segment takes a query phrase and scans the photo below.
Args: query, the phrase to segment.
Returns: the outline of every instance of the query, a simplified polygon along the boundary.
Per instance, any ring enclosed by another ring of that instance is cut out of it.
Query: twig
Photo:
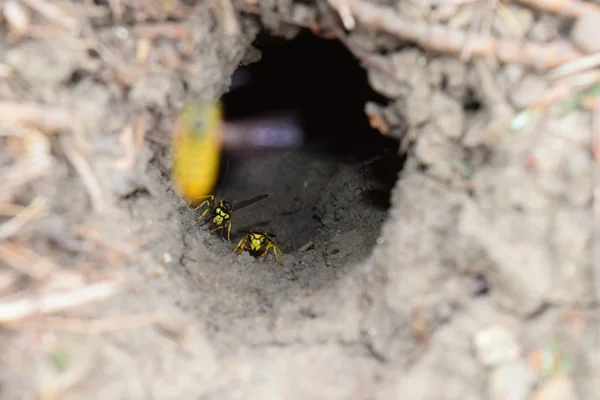
[[[41,256],[18,242],[9,242],[7,243],[0,244],[0,258],[16,270],[34,279],[43,279],[49,276],[51,272],[56,270],[57,266],[50,260]]]
[[[383,114],[380,106],[373,102],[368,102],[365,103],[364,109],[365,113],[368,118],[370,126],[373,128],[378,130],[381,134],[386,135],[389,133],[390,128],[389,124]]]
[[[37,299],[29,298],[0,303],[0,323],[14,322],[36,313],[50,313],[79,306],[88,303],[106,298],[116,294],[119,288],[117,283],[113,281],[105,281],[90,285],[80,289],[59,293],[49,294]]]
[[[7,101],[0,101],[0,122],[9,125],[23,125],[37,128],[47,134],[55,134],[61,132],[67,132],[71,130],[75,124],[73,116],[69,111],[62,108],[47,106],[35,103],[18,103]]]
[[[18,40],[26,34],[30,26],[30,16],[27,10],[16,0],[6,0],[3,6],[3,11],[4,17],[8,24],[11,33],[14,37],[15,40]]]
[[[224,34],[229,37],[237,35],[240,33],[240,28],[238,20],[235,11],[234,7],[231,0],[212,0],[211,4],[214,12],[216,16],[223,28]]]
[[[24,4],[28,6],[28,7],[42,15],[47,19],[52,22],[56,23],[68,29],[74,29],[78,28],[78,23],[76,19],[70,16],[65,13],[56,5],[49,1],[39,0],[19,0]]]
[[[137,149],[136,146],[133,129],[131,125],[127,125],[122,131],[121,135],[119,140],[122,148],[124,149],[124,153],[123,157],[113,163],[112,168],[118,171],[126,171],[132,169],[135,165]]]
[[[367,66],[385,75],[390,78],[396,83],[409,89],[413,86],[406,81],[399,79],[397,75],[383,64],[377,61],[361,50],[356,47],[348,38],[340,27],[336,24],[335,19],[330,10],[325,3],[321,2],[319,4],[320,9],[324,15],[329,29],[331,29],[335,36],[357,59],[361,61]]]
[[[328,0],[329,4],[336,10],[344,26],[348,30],[352,30],[357,25],[352,15],[351,10],[348,4],[347,0]]]
[[[107,28],[99,29],[98,34],[99,38],[105,39],[107,38],[122,37],[124,31],[128,35],[130,31],[136,38],[145,39],[153,40],[162,37],[177,40],[186,40],[189,38],[190,34],[188,27],[182,23],[178,22],[165,22],[161,23],[151,23],[137,24],[130,29],[124,26],[112,26]]]
[[[59,139],[66,157],[78,173],[89,194],[92,205],[95,211],[100,214],[104,213],[107,208],[107,203],[99,184],[97,178],[93,173],[87,161],[79,151],[75,147],[71,137],[61,136]]]
[[[600,70],[593,70],[587,72],[572,76],[564,79],[556,83],[547,90],[530,108],[537,109],[545,108],[549,105],[565,99],[570,96],[576,91],[588,88],[600,82]]]
[[[138,39],[136,43],[136,62],[139,64],[143,64],[147,62],[149,56],[152,43],[150,39]]]
[[[239,0],[234,3],[234,7],[240,11],[246,13],[283,22],[287,24],[307,29],[312,29],[311,24],[298,21],[284,15],[265,9],[260,9],[249,5],[244,3],[243,1]]]
[[[411,312],[411,320],[412,324],[413,332],[416,338],[420,345],[426,346],[429,340],[429,336],[427,328],[427,324],[424,317],[422,309],[420,296],[413,301]]]
[[[19,204],[5,203],[0,203],[0,216],[3,217],[13,217],[15,216],[26,208],[25,206],[17,205]]]
[[[372,4],[363,0],[349,0],[349,4],[357,20],[366,27],[380,29],[399,38],[417,44],[426,50],[455,55],[459,54],[465,41],[466,33],[460,30],[453,29],[442,25],[411,21],[397,14],[393,9]],[[558,66],[566,62],[571,61],[584,55],[565,42],[548,44],[532,42],[523,42],[515,40],[501,39],[487,35],[473,38],[469,44],[470,50],[474,56],[494,56],[502,63],[518,63],[530,68],[545,70]]]
[[[50,144],[48,138],[38,131],[31,129],[28,130],[18,129],[17,132],[25,142],[25,155],[18,160],[17,164],[11,168],[4,175],[0,175],[0,182],[2,182],[2,189],[0,192],[0,201],[6,201],[4,197],[10,197],[17,187],[21,186],[37,178],[47,172],[51,163],[50,154]]]
[[[41,197],[37,197],[25,208],[17,213],[14,217],[0,225],[0,240],[4,240],[15,234],[23,226],[30,221],[39,217],[42,216],[46,208],[47,200]]]
[[[109,8],[112,14],[113,19],[116,21],[121,21],[123,13],[123,7],[120,0],[108,0],[109,6]]]
[[[301,246],[298,250],[298,252],[304,252],[308,250],[312,247],[314,246],[314,242],[312,240]]]
[[[473,13],[465,39],[465,44],[461,50],[459,57],[464,63],[469,60],[471,56],[471,50],[468,45],[473,37],[490,34],[495,8],[498,0],[479,0],[478,4],[474,13]]]
[[[577,18],[590,13],[600,13],[600,6],[592,2],[584,2],[576,0],[517,0],[521,3],[527,6],[538,10],[573,18]]]
[[[550,71],[547,75],[547,78],[554,80],[573,74],[577,73],[600,66],[600,53],[594,54],[587,55],[567,63]]]
[[[135,136],[134,140],[136,148],[139,150],[143,145],[146,132],[144,119],[140,118],[136,121],[134,132],[134,136]]]

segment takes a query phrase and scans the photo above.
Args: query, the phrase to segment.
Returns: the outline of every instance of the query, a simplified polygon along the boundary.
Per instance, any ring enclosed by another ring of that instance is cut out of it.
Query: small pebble
[[[542,96],[547,87],[546,82],[542,78],[528,73],[524,78],[515,88],[515,89],[510,95],[511,102],[519,109],[524,109],[530,106]]]
[[[520,348],[513,334],[501,325],[494,325],[476,333],[474,337],[474,342],[478,359],[485,367],[491,367],[517,360],[520,356]]]
[[[490,373],[489,380],[489,400],[516,400],[527,399],[533,378],[522,361],[518,361],[503,365],[496,368]]]
[[[163,255],[163,262],[166,264],[168,264],[172,262],[172,258],[170,254],[166,252]]]
[[[587,53],[593,53],[600,52],[600,42],[597,37],[600,37],[600,16],[596,13],[590,13],[584,15],[576,20],[571,31],[571,39],[579,49]]]
[[[544,383],[544,384],[531,395],[531,400],[576,400],[578,399],[573,382],[568,376],[557,376]]]

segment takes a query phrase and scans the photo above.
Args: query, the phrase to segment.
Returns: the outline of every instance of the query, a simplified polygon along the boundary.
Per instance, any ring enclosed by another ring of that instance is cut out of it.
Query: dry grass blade
[[[60,25],[69,30],[76,29],[79,25],[76,19],[68,15],[57,5],[49,1],[39,0],[19,0],[24,4],[50,21]]]
[[[26,208],[26,207],[20,205],[9,203],[0,203],[0,216],[5,217],[13,217],[15,216]]]
[[[41,217],[44,213],[46,209],[47,201],[45,198],[38,197],[31,202],[31,204],[20,211],[12,218],[4,223],[0,224],[0,240],[4,240],[14,235],[22,227],[31,220]]]
[[[67,158],[79,174],[88,192],[93,207],[96,212],[100,214],[104,213],[107,209],[108,205],[100,186],[97,178],[93,173],[87,161],[81,153],[76,148],[71,138],[66,136],[60,136],[60,142]]]
[[[298,252],[305,252],[312,248],[314,246],[314,242],[312,241],[310,241],[306,243],[298,249]]]
[[[550,71],[547,75],[548,79],[554,80],[585,71],[600,66],[600,54],[591,54],[572,61],[554,69]]]
[[[0,302],[0,323],[14,322],[37,313],[50,313],[78,306],[107,298],[116,294],[119,290],[119,286],[117,282],[113,281],[102,281],[79,289],[57,293],[48,294],[39,298],[26,298],[18,300],[5,302]]]
[[[50,144],[48,138],[36,130],[30,129],[29,130],[15,129],[15,131],[24,142],[24,153],[17,160],[16,164],[0,175],[0,182],[2,182],[2,190],[0,193],[0,202],[5,202],[9,200],[16,190],[18,188],[47,173],[51,164],[50,153]]]
[[[71,113],[67,110],[60,108],[42,105],[35,103],[18,103],[7,101],[0,101],[0,120],[4,124],[12,126],[24,126],[36,128],[47,134],[56,134],[60,132],[67,132],[71,131],[75,123]]]
[[[240,28],[238,20],[231,0],[212,0],[213,9],[221,25],[226,36],[234,36],[240,34]]]
[[[600,6],[592,2],[586,2],[574,0],[563,0],[559,1],[553,0],[519,0],[519,2],[529,7],[539,10],[568,17],[575,18],[592,13],[600,13]]]
[[[4,17],[8,24],[11,33],[14,37],[17,40],[24,36],[28,30],[30,25],[30,18],[26,9],[16,0],[6,0],[3,6],[3,11]]]
[[[324,3],[320,3],[320,9],[326,19],[327,26],[333,33],[335,38],[337,38],[356,58],[360,60],[369,67],[387,76],[396,83],[407,88],[411,88],[411,85],[407,81],[399,79],[395,72],[389,68],[383,63],[371,57],[366,53],[358,49],[350,40],[336,23],[333,13],[330,8],[326,7]]]
[[[119,171],[126,171],[132,169],[135,165],[137,149],[136,142],[133,129],[131,125],[127,125],[123,129],[119,139],[121,146],[124,151],[124,156],[120,159],[113,163],[112,168]]]
[[[465,38],[465,44],[460,53],[459,58],[464,62],[468,61],[471,56],[471,50],[469,45],[473,37],[483,35],[489,35],[490,33],[495,10],[498,0],[479,0],[476,10],[471,18],[470,25]]]
[[[58,269],[56,265],[48,259],[41,256],[25,246],[17,242],[0,243],[0,259],[1,259],[16,270],[34,279],[43,279],[49,276],[54,271]]]
[[[450,28],[446,26],[412,21],[397,14],[393,8],[379,6],[362,0],[348,0],[349,5],[357,21],[366,27],[376,28],[386,32],[400,39],[414,43],[426,50],[437,51],[446,54],[456,55],[460,53],[465,42],[466,35],[465,31]],[[473,37],[469,45],[472,55],[480,57],[491,56],[504,63],[519,63],[526,67],[542,70],[553,68],[580,57],[584,55],[566,42],[554,43],[524,42],[516,40],[502,39],[488,35]]]
[[[571,96],[578,91],[586,89],[600,82],[600,70],[593,70],[590,71],[567,77],[557,82],[546,91],[535,103],[532,108],[540,109],[546,107],[551,104],[561,101]]]
[[[350,8],[348,4],[347,0],[329,0],[330,5],[336,10],[344,26],[348,30],[352,30],[356,26],[356,22],[353,16]]]

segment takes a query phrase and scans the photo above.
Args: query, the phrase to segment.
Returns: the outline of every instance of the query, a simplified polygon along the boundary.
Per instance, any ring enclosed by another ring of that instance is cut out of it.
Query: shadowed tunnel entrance
[[[320,39],[305,31],[291,42],[261,34],[253,44],[263,53],[260,61],[238,70],[233,78],[235,88],[223,96],[226,119],[233,120],[278,113],[291,113],[301,125],[306,137],[304,145],[300,149],[240,158],[225,154],[220,182],[216,191],[235,203],[267,192],[270,197],[235,213],[231,241],[238,240],[242,235],[237,229],[247,230],[252,227],[262,227],[276,234],[278,242],[286,253],[293,252],[312,241],[316,252],[334,234],[353,233],[356,243],[339,244],[358,256],[369,252],[377,237],[388,206],[389,192],[404,161],[396,155],[398,144],[370,127],[363,107],[368,100],[385,105],[386,99],[371,90],[368,84],[365,72],[354,57],[337,41]]]

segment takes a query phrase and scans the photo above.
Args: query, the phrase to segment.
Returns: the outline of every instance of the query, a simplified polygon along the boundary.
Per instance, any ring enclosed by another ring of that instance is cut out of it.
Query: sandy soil
[[[241,34],[226,36],[223,3],[122,0],[121,23],[106,2],[56,2],[57,10],[34,7],[42,2],[5,1],[0,43],[0,107],[2,206],[0,233],[0,335],[0,399],[184,399],[592,399],[600,391],[597,298],[592,250],[594,243],[592,117],[588,100],[564,107],[577,93],[573,87],[517,133],[508,132],[510,121],[554,87],[544,68],[532,71],[525,56],[509,64],[492,57],[461,61],[458,53],[427,52],[430,43],[407,47],[411,40],[368,29],[354,7],[357,24],[349,38],[353,50],[359,49],[372,88],[390,100],[377,117],[390,129],[383,133],[402,145],[398,153],[407,159],[400,172],[398,155],[349,157],[324,150],[319,142],[299,150],[245,158],[230,169],[218,190],[235,202],[268,192],[269,197],[233,214],[236,229],[265,223],[285,252],[283,269],[273,261],[228,254],[240,236],[235,231],[231,243],[223,242],[193,221],[199,215],[175,194],[168,179],[170,160],[164,142],[182,101],[217,97],[228,91],[233,73],[241,63],[255,61],[254,37],[263,30],[290,40],[315,17],[325,27],[325,17],[312,2],[260,1],[261,13],[239,13]],[[424,3],[401,0],[394,7],[411,24],[438,24],[465,32],[479,15],[491,15],[491,34],[533,44],[551,44],[563,36],[587,52],[569,19],[513,3],[489,10],[477,2],[431,9]],[[109,289],[94,304],[21,314],[14,300],[63,294],[73,302],[106,281]],[[23,227],[9,231],[11,204],[24,205],[46,204]],[[55,110],[35,109],[44,118],[27,125],[13,107],[31,103],[52,105]],[[554,362],[536,363],[541,354],[548,354]],[[340,143],[348,130],[332,135]],[[309,250],[299,251],[309,240],[315,243]]]

